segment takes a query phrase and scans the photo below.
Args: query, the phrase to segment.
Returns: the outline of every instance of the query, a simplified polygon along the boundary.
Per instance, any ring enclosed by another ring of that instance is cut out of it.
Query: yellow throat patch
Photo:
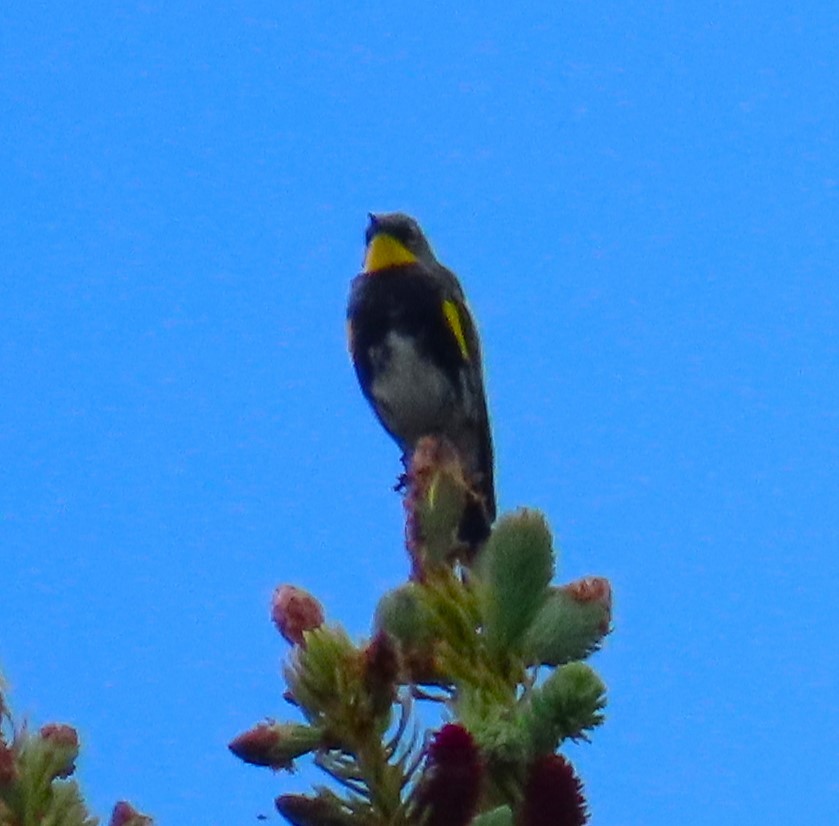
[[[389,235],[383,233],[374,236],[367,248],[364,261],[364,273],[371,273],[393,267],[415,263],[418,259],[401,242]]]

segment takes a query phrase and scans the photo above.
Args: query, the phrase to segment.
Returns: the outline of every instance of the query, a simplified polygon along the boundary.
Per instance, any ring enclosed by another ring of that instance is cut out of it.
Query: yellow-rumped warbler
[[[442,436],[456,449],[470,484],[482,500],[480,524],[461,525],[461,538],[472,543],[485,539],[496,512],[493,476],[493,453],[483,381],[480,347],[477,331],[456,275],[438,262],[417,222],[403,213],[370,214],[363,271],[352,281],[348,309],[349,347],[360,387],[384,427],[400,446],[406,466],[419,439],[424,436]]]

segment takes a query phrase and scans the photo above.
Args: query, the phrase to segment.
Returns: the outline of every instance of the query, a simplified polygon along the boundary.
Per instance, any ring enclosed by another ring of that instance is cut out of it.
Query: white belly
[[[377,402],[382,419],[392,433],[408,444],[414,444],[421,436],[438,431],[451,424],[450,419],[456,408],[452,385],[444,373],[419,357],[411,341],[391,333],[387,338],[384,350],[385,356],[372,387],[372,392]]]

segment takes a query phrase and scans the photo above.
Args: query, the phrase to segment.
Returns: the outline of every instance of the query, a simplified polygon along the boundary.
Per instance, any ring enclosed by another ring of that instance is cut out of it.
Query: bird
[[[370,213],[365,236],[365,252],[362,270],[351,282],[347,313],[349,351],[361,389],[381,424],[402,451],[403,462],[407,468],[418,441],[425,436],[442,437],[456,450],[467,479],[480,502],[479,515],[465,513],[459,532],[461,540],[473,545],[486,539],[496,515],[492,442],[483,377],[481,349],[477,330],[458,278],[437,259],[418,222],[406,213]]]

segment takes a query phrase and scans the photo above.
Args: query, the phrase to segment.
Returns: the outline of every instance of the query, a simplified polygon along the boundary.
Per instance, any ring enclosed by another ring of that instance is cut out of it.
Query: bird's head
[[[437,263],[434,254],[417,221],[405,213],[389,213],[369,214],[369,223],[365,234],[366,248],[363,271],[368,274],[386,269],[416,263],[424,264],[430,266]]]

